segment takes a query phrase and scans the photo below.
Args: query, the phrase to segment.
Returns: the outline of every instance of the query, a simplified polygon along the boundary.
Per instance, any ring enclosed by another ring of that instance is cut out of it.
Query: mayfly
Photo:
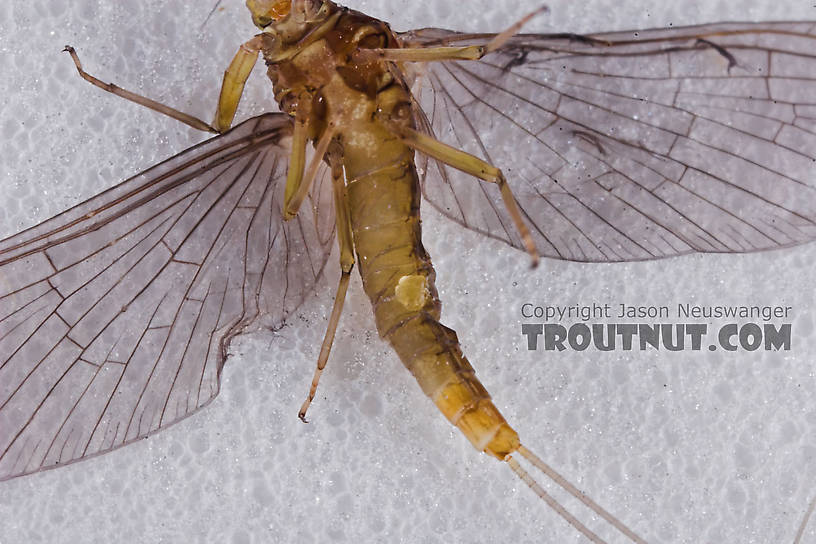
[[[591,129],[584,127],[582,123],[581,127],[575,126],[571,126],[567,131],[571,137],[571,143],[575,142],[574,152],[582,152],[591,154],[596,151],[596,158],[602,161],[606,157],[616,156],[615,152],[620,150],[613,149],[616,144],[627,144],[643,153],[644,158],[655,151],[649,149],[643,142],[632,140],[627,140],[626,136],[613,135],[607,134],[600,135],[593,133]],[[738,49],[739,45],[730,45],[724,48],[721,43],[710,39],[700,39],[699,41],[695,41],[692,46],[688,46],[688,53],[703,55],[711,54],[721,62],[725,61],[725,65],[730,75],[731,70],[731,60],[741,59],[742,58],[731,51]],[[504,49],[507,58],[503,59],[503,63],[495,63],[491,64],[487,62],[483,66],[492,66],[492,69],[497,70],[496,75],[500,75],[504,73],[518,73],[526,66],[536,66],[526,51],[517,49],[513,50],[512,43],[520,43],[511,41],[509,46]],[[506,226],[513,224],[507,221],[507,217],[502,217],[497,214],[490,224],[489,220],[481,229],[478,225],[473,225],[473,220],[469,217],[459,217],[460,221],[471,224],[476,230],[487,231],[497,237],[502,237],[502,233],[495,229],[503,229],[503,233],[510,237],[515,236],[512,231]],[[457,187],[456,191],[466,190],[466,186],[479,187],[469,180],[454,179],[456,175],[454,172],[441,171],[438,179],[448,179],[451,186]],[[439,84],[444,82],[441,78],[446,77],[450,77],[449,82],[458,81],[456,77],[456,73],[452,71],[447,71],[443,72],[431,72],[428,78],[438,77],[439,79],[435,83]],[[581,40],[576,37],[570,37],[566,41],[576,47],[591,46],[595,48],[599,47],[600,43],[592,43],[588,40]],[[593,247],[593,244],[581,246],[580,241],[576,247],[572,249],[568,243],[566,246],[567,250],[574,250],[585,252],[598,249],[603,253],[603,248]],[[556,199],[563,197],[566,194],[552,188],[543,192],[542,199],[546,196],[550,196]],[[802,198],[797,204],[805,206],[805,210],[812,210],[812,200],[808,201],[808,193],[802,193]],[[644,255],[638,257],[631,253],[632,247],[627,250],[631,252],[624,256],[610,257],[608,253],[605,258],[612,260],[631,258],[644,258]],[[462,205],[461,212],[469,212],[480,209],[472,207],[479,204],[468,204]],[[445,131],[444,122],[442,126],[437,126],[438,118],[433,116],[431,119],[434,123],[434,128],[440,133]],[[740,248],[727,247],[711,248],[723,250],[747,249],[751,246],[742,245]],[[717,106],[694,104],[701,108],[707,107],[716,110],[709,114],[716,117]],[[121,311],[124,314],[130,311],[134,311],[133,306],[130,304],[122,306]],[[502,100],[503,96],[500,92],[496,92],[491,98]],[[469,68],[462,64],[462,74],[468,75]],[[433,89],[441,89],[450,92],[451,87],[433,87]],[[437,203],[443,210],[451,208],[445,204],[439,204],[439,199]],[[616,248],[620,250],[621,246],[619,245],[608,248],[614,253]],[[441,38],[437,35],[426,38],[432,41]],[[523,205],[531,203],[526,199],[522,199],[522,208],[525,209]],[[484,91],[489,95],[490,91],[490,85],[487,85]],[[297,280],[301,279],[295,274],[288,279]],[[222,164],[229,161],[218,157],[217,161],[225,161],[217,164]],[[480,217],[476,214],[478,219],[486,220],[491,218],[484,216]],[[512,238],[508,241],[518,243],[519,238]],[[576,260],[581,260],[580,256],[573,255],[570,257]],[[571,181],[565,177],[560,180],[563,186],[565,181]],[[529,102],[532,97],[524,97],[520,96],[515,97],[521,99],[526,98]],[[519,167],[519,175],[523,180],[524,174]],[[733,69],[736,70],[743,67],[738,63]],[[447,98],[442,94],[437,92],[436,97]],[[534,216],[530,219],[535,225],[535,214],[531,214]],[[593,260],[588,255],[584,254],[584,257],[588,260]],[[576,110],[572,114],[577,115],[583,113]],[[179,262],[196,262],[194,261],[186,261],[179,258]],[[320,240],[324,242],[327,238],[320,236]],[[568,258],[571,256],[563,254],[559,256]],[[489,119],[489,116],[482,116],[483,120]],[[411,292],[409,280],[408,285],[408,292]],[[123,331],[117,331],[120,338]],[[554,86],[558,84],[556,77],[554,83]],[[524,82],[523,76],[518,82]],[[103,240],[106,244],[112,240]],[[466,193],[463,198],[470,198]],[[430,170],[433,176],[433,165]],[[501,200],[491,203],[492,206]],[[557,127],[561,131],[565,127]],[[526,37],[520,37],[516,40],[520,40]],[[104,355],[106,357],[110,354],[106,352]],[[463,188],[458,189],[460,183]],[[438,199],[444,196],[437,195]],[[112,364],[117,362],[111,359]],[[419,93],[420,100],[423,96]],[[451,102],[446,104],[451,107]],[[785,35],[785,33],[775,33],[778,34]],[[486,104],[492,104],[488,100]],[[456,126],[452,122],[451,127]],[[639,145],[631,145],[634,142]],[[310,210],[306,207],[306,213]],[[456,97],[450,96],[451,100]],[[460,195],[456,194],[457,200]],[[581,72],[576,70],[576,74]],[[586,73],[584,77],[589,77]],[[584,96],[584,101],[588,100]],[[445,100],[440,100],[441,104]],[[93,217],[98,217],[95,213]],[[531,39],[528,35],[527,40]],[[459,65],[449,65],[452,66],[461,66]],[[438,110],[432,110],[436,113]],[[431,197],[433,203],[433,194]],[[557,249],[556,245],[552,246]],[[644,55],[641,51],[640,55]],[[111,193],[107,193],[109,197]],[[610,194],[613,194],[610,189]]]

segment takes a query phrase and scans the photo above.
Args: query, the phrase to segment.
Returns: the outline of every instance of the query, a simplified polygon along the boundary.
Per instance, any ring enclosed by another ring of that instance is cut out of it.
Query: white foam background
[[[436,264],[444,323],[458,331],[465,351],[500,408],[526,444],[652,543],[790,543],[816,488],[816,403],[813,263],[816,246],[744,256],[694,255],[651,263],[588,265],[547,261],[531,273],[525,255],[454,225],[425,207],[425,243]],[[324,284],[284,329],[237,338],[225,367],[221,395],[204,411],[150,438],[95,459],[0,484],[0,543],[181,542],[583,542],[582,537],[538,500],[502,464],[479,453],[437,412],[375,331],[368,303],[355,276],[328,367],[306,426],[295,417],[312,375],[336,280],[334,263]],[[211,2],[190,0],[122,2],[107,0],[5,1],[0,4],[0,238],[38,222],[203,139],[197,132],[96,89],[79,79],[62,45],[75,45],[89,72],[208,120],[213,114],[222,72],[239,44],[254,33],[242,1],[228,0],[201,28]],[[520,305],[533,303],[770,304],[793,305],[794,350],[786,353],[527,352],[520,331]],[[584,32],[733,20],[816,19],[813,3],[794,0],[665,2],[593,0],[549,0],[551,13],[530,23],[528,30]],[[363,0],[348,4],[389,21],[397,31],[424,26],[487,31],[500,30],[537,5],[537,1]],[[271,88],[258,68],[239,112],[241,120],[272,106]],[[612,542],[621,539],[569,499],[564,502]],[[816,542],[816,529],[809,527],[803,542]]]

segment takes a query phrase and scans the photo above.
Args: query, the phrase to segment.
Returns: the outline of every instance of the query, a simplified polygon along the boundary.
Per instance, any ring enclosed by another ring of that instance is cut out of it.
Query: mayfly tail
[[[517,451],[523,457],[553,481],[572,495],[634,542],[641,544],[646,544],[645,540],[626,527],[623,523],[587,496],[532,452],[523,446],[520,446]],[[527,485],[557,513],[591,541],[600,544],[604,544],[605,541],[579,521],[550,495],[541,486],[513,457],[508,457],[507,463],[517,476]]]
[[[806,513],[794,539],[793,544],[800,544],[802,538],[809,521],[816,507],[816,497],[811,502],[808,509]]]
[[[591,541],[600,544],[606,544],[601,538],[584,525],[574,516],[561,505],[538,484],[526,470],[520,466],[517,460],[512,457],[508,457],[507,462],[510,467],[523,482],[527,485],[557,513]]]

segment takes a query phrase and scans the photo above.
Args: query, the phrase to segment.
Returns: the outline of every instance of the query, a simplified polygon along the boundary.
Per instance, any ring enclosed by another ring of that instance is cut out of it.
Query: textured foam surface
[[[813,262],[816,245],[754,255],[697,255],[649,263],[590,265],[546,261],[532,273],[524,254],[459,228],[425,208],[425,243],[436,265],[444,323],[458,331],[465,351],[502,411],[534,451],[651,542],[791,542],[816,487],[816,402]],[[330,361],[306,426],[295,416],[307,389],[328,316],[337,270],[333,262],[325,282],[284,329],[237,338],[225,368],[220,396],[199,414],[148,439],[95,459],[0,484],[0,543],[171,542],[580,542],[583,537],[548,509],[501,464],[476,452],[436,411],[376,332],[358,277],[354,279]],[[254,33],[242,1],[229,0],[204,23],[210,3],[193,0],[126,2],[84,0],[41,3],[14,0],[0,3],[0,115],[3,149],[0,159],[0,237],[48,217],[203,139],[190,129],[93,88],[78,77],[62,46],[72,44],[92,74],[209,120],[213,112],[222,73],[239,44]],[[528,352],[520,330],[520,305],[593,303],[793,305],[793,350],[786,353]],[[723,20],[816,19],[816,10],[805,2],[628,2],[551,0],[551,13],[534,20],[528,30],[583,32],[690,24]],[[348,4],[391,22],[398,31],[425,26],[484,31],[501,29],[538,5],[538,1],[492,2],[484,0],[417,2],[376,0]],[[237,116],[245,118],[270,107],[271,88],[258,68]],[[573,500],[563,502],[594,528],[600,524]],[[803,542],[816,542],[816,529],[809,527]],[[621,537],[600,525],[600,533],[615,541]]]

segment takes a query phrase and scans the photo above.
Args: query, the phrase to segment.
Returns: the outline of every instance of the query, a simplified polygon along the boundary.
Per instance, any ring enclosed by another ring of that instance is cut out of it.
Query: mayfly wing
[[[816,23],[748,23],[711,25],[593,35],[520,35],[480,61],[433,62],[422,68],[415,95],[424,112],[414,109],[419,126],[446,142],[484,158],[503,169],[543,256],[573,261],[621,261],[646,260],[693,252],[749,252],[799,244],[816,238]],[[496,187],[474,183],[469,176],[431,160],[423,180],[424,197],[441,213],[471,229],[523,249]],[[464,45],[486,43],[493,35],[460,34],[436,28],[401,34],[406,45]]]
[[[231,337],[255,326],[278,327],[313,289],[329,254],[335,224],[330,181],[321,175],[297,218],[284,223],[281,214],[288,153],[284,141],[291,133],[291,121],[285,114],[267,114],[247,121],[226,134],[204,142],[43,223],[0,242],[0,480],[72,462],[116,448],[183,419],[212,400],[218,393],[220,375]]]

